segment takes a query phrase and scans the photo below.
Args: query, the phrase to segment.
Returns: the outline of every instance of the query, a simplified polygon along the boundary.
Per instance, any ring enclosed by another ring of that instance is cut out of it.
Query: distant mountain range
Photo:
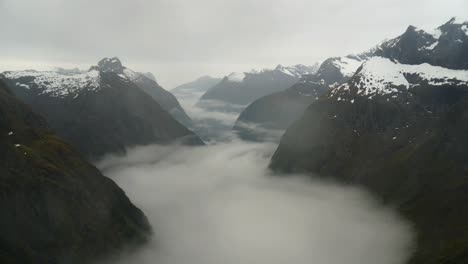
[[[365,53],[358,56],[336,57],[330,58],[323,62],[315,73],[303,75],[299,81],[287,89],[261,97],[246,107],[237,120],[233,129],[240,137],[246,140],[262,141],[266,140],[279,141],[279,138],[286,128],[290,126],[304,111],[310,104],[330,89],[344,82],[350,78],[358,67],[368,58],[368,54]]]
[[[276,171],[312,173],[367,187],[386,202],[391,204],[414,223],[417,233],[417,248],[409,264],[468,263],[468,211],[466,204],[468,195],[468,21],[452,19],[433,32],[428,32],[412,27],[398,38],[385,42],[357,70],[349,80],[327,91],[310,105],[299,119],[287,129],[271,161],[271,168]]]
[[[200,94],[200,96],[211,88],[213,87],[217,84],[223,79],[219,78],[215,78],[208,76],[202,76],[194,81],[178,86],[170,91],[178,97],[181,96],[183,97],[189,95],[191,96],[195,94]]]
[[[244,106],[263,96],[279,91],[285,90],[298,81],[303,75],[313,73],[317,70],[317,66],[310,66],[298,65],[290,67],[285,67],[278,65],[275,69],[271,70],[265,69],[265,70],[240,73],[232,73],[224,78],[216,85],[207,91],[200,99],[200,106],[209,105],[209,103],[204,104],[205,101],[218,101],[224,104],[228,104]]]
[[[364,61],[375,56],[385,57],[401,63],[414,64],[427,63],[452,69],[465,69],[468,65],[468,56],[466,35],[468,31],[466,25],[455,18],[434,30],[427,31],[411,26],[399,37],[385,41],[381,44],[362,54],[326,59],[315,74],[305,76],[297,83],[290,88],[283,91],[260,98],[248,106],[236,122],[234,129],[242,138],[249,140],[264,140],[266,131],[273,130],[280,134],[295,121],[300,118],[305,109],[313,102],[326,92],[349,80]],[[268,109],[274,109],[274,114],[261,114]]]
[[[116,58],[102,60],[87,72],[76,73],[26,71],[6,72],[0,76],[17,96],[35,111],[45,117],[53,131],[69,142],[90,158],[98,158],[107,153],[122,152],[129,146],[154,143],[168,143],[177,140],[192,144],[202,144],[201,140],[181,123],[189,120],[175,97],[163,89],[153,80],[122,66],[121,62]],[[174,119],[179,117],[180,123]]]
[[[0,229],[0,263],[88,263],[104,256],[112,255],[118,252],[149,240],[151,228],[144,214],[131,203],[123,191],[111,180],[105,177],[71,146],[64,142],[50,131],[45,120],[33,112],[24,104],[20,102],[1,80],[0,82],[0,204],[1,208]],[[96,73],[89,73],[91,78]]]

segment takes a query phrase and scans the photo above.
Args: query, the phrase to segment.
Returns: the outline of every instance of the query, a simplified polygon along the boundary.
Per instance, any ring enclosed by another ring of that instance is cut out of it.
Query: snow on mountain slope
[[[234,72],[230,74],[227,77],[228,81],[235,82],[242,82],[244,79],[246,75],[244,74],[246,73],[240,73]]]
[[[42,72],[36,71],[12,71],[3,73],[4,77],[8,79],[23,80],[23,81],[16,83],[27,89],[38,89],[40,90],[39,94],[46,94],[52,97],[66,97],[72,95],[76,95],[84,90],[91,91],[97,91],[100,87],[100,73],[96,70],[92,70],[85,73],[71,74],[67,74],[51,71],[46,71]]]
[[[285,66],[279,65],[274,69],[276,70],[291,76],[297,77],[301,77],[306,74],[312,74],[316,72],[318,69],[319,65],[318,63],[311,66],[307,66],[300,64],[299,64],[292,66]]]
[[[394,98],[404,91],[420,85],[425,84],[432,86],[438,86],[449,85],[453,86],[468,85],[468,70],[453,70],[437,66],[433,66],[426,63],[418,65],[410,65],[397,63],[385,58],[379,57],[374,57],[364,63],[362,67],[351,81],[340,86],[331,92],[331,97],[336,97],[339,101],[346,100],[345,95],[350,93],[350,87],[357,87],[357,95],[367,97],[371,99],[377,95],[390,95]]]
[[[248,72],[235,72],[231,73],[227,76],[227,80],[233,82],[242,82],[248,74],[259,74],[273,72],[279,72],[288,75],[292,77],[299,78],[307,74],[314,74],[318,69],[319,65],[318,63],[311,66],[307,66],[299,64],[292,66],[286,66],[278,65],[276,68],[272,69],[265,68],[260,70],[253,69]]]
[[[362,63],[364,61],[353,58],[347,57],[340,57],[333,61],[333,63],[340,71],[344,77],[349,77],[353,76],[356,71]]]
[[[447,23],[454,24],[468,24],[468,20],[466,18],[458,17],[454,17]]]

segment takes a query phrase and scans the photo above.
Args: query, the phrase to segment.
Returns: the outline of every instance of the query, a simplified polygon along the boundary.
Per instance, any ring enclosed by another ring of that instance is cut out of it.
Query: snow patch
[[[463,32],[464,32],[467,37],[468,35],[468,26],[467,25],[463,25],[461,28]]]
[[[465,18],[458,17],[454,17],[448,22],[451,24],[463,24],[468,23],[468,20]]]
[[[100,87],[100,73],[96,69],[88,72],[76,74],[63,74],[52,71],[46,71],[42,72],[36,71],[22,71],[6,72],[3,74],[5,78],[12,80],[17,80],[16,85],[28,89],[30,89],[32,85],[33,87],[41,90],[39,94],[46,94],[53,97],[65,97],[72,94],[74,95],[84,90],[97,91]],[[18,80],[27,78],[27,81]]]
[[[429,50],[433,50],[439,43],[439,41],[437,41],[435,42],[429,46],[425,47],[425,49]]]
[[[361,65],[362,61],[346,57],[341,57],[336,60],[333,61],[333,65],[334,65],[339,69],[343,76],[348,77],[352,77],[356,71]]]
[[[244,74],[246,73],[238,73],[232,72],[234,73],[229,74],[227,78],[228,78],[228,81],[235,82],[242,82],[244,79],[246,75]]]
[[[361,96],[366,96],[372,98],[377,95],[392,95],[392,98],[396,98],[401,91],[397,88],[402,88],[409,89],[415,86],[409,83],[406,76],[411,75],[416,75],[424,81],[427,81],[429,85],[433,86],[452,85],[468,85],[468,70],[453,70],[437,66],[433,66],[427,63],[418,65],[410,65],[395,63],[388,59],[380,57],[374,57],[363,64],[362,70],[356,74],[357,78],[353,79],[351,84],[358,88],[357,94]],[[343,93],[349,93],[350,89],[350,84],[346,83],[333,90],[331,96],[338,95],[337,100],[342,100]]]
[[[139,74],[127,68],[126,67],[123,71],[124,75],[130,80],[134,80],[138,78],[139,76]]]

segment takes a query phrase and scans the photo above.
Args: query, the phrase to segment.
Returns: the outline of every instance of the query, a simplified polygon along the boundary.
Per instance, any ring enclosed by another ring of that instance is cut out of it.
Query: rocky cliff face
[[[290,172],[311,172],[367,187],[387,202],[395,205],[406,216],[414,222],[419,233],[419,244],[411,263],[463,263],[468,261],[468,230],[466,226],[468,215],[465,203],[468,198],[468,125],[468,74],[466,70],[452,70],[427,64],[411,65],[396,63],[384,58],[375,57],[365,63],[350,81],[332,90],[308,107],[303,116],[286,131],[277,150],[272,159],[271,166],[274,170]]]
[[[125,68],[123,73],[113,71],[123,68],[118,60],[114,63],[94,67],[88,72],[77,74],[62,74],[54,72],[39,72],[33,71],[11,72],[5,72],[2,77],[18,97],[35,111],[45,117],[53,131],[76,147],[84,154],[90,158],[98,158],[107,153],[116,152],[123,152],[127,146],[155,143],[168,143],[178,140],[191,144],[203,144],[199,138],[178,122],[158,103],[140,89],[139,82],[134,82],[136,74]]]
[[[0,227],[0,263],[86,263],[119,251],[128,246],[134,246],[146,241],[152,231],[144,214],[130,202],[123,191],[111,180],[105,177],[72,147],[50,132],[44,119],[35,114],[9,91],[0,80],[0,204],[1,208]]]

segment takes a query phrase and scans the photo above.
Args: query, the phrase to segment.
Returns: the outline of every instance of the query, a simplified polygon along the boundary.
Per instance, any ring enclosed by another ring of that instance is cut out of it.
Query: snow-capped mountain
[[[267,95],[256,100],[243,110],[236,122],[233,129],[242,139],[258,141],[269,140],[278,141],[280,136],[284,131],[288,127],[302,115],[307,106],[331,89],[336,87],[343,83],[352,77],[357,68],[368,58],[370,52],[357,55],[351,55],[343,57],[336,57],[330,58],[324,61],[317,70],[309,74],[305,74],[294,84],[290,88],[274,93]]]
[[[88,72],[82,72],[77,69],[71,70],[58,69],[55,71],[33,71],[35,70],[7,72],[3,73],[4,78],[20,80],[15,84],[24,88],[33,90],[36,94],[62,98],[69,97],[76,97],[85,92],[96,92],[102,89],[100,72],[115,73],[118,77],[136,84],[157,102],[178,121],[186,126],[191,126],[191,121],[178,101],[175,96],[158,85],[151,73],[139,73],[125,67],[118,58],[104,58],[99,62],[97,66],[92,66]]]
[[[157,85],[155,81],[124,67],[117,58],[101,60],[97,66],[93,66],[87,73],[69,73],[28,71],[6,72],[0,75],[18,97],[46,119],[55,132],[78,148],[81,152],[91,158],[96,158],[110,152],[122,152],[128,146],[158,142],[163,143],[179,139],[195,144],[203,144],[199,138],[173,118],[166,109],[177,109],[178,103],[174,96]],[[159,103],[147,94],[155,95],[162,94],[158,99]]]
[[[313,173],[366,187],[384,201],[393,205],[414,224],[418,237],[418,243],[410,263],[463,263],[467,261],[468,247],[466,243],[460,244],[458,239],[468,237],[466,226],[468,219],[466,204],[468,197],[468,82],[468,66],[466,58],[468,48],[465,30],[467,23],[461,20],[452,19],[439,28],[440,34],[435,35],[410,27],[402,36],[384,43],[357,71],[348,81],[327,92],[308,107],[300,118],[286,130],[272,159],[270,167],[276,171]]]
[[[136,84],[141,89],[152,97],[157,102],[178,121],[186,127],[192,127],[192,122],[190,118],[186,113],[174,95],[170,92],[162,88],[157,82],[153,74],[149,73],[139,73],[125,67],[118,58],[114,57],[115,58],[105,58],[100,61],[97,66],[91,67],[91,70],[96,69],[103,72],[111,72],[116,74],[120,77],[128,80]]]
[[[371,99],[378,97],[384,97],[387,99],[410,99],[412,89],[416,89],[425,85],[436,87],[448,86],[453,87],[460,87],[468,85],[468,70],[454,70],[445,68],[438,66],[433,66],[427,63],[416,65],[403,64],[391,61],[390,59],[379,57],[374,57],[364,63],[350,82],[344,84],[332,90],[329,96],[339,101],[352,101],[356,96]]]
[[[300,64],[292,66],[289,66],[285,67],[281,65],[278,65],[274,70],[279,71],[294,77],[300,78],[305,75],[307,74],[311,74],[315,73],[318,69],[319,68],[319,64],[317,63],[311,66],[307,66]]]
[[[415,64],[428,63],[432,65],[453,69],[466,69],[468,66],[468,52],[466,51],[468,43],[468,20],[453,18],[447,22],[434,30],[425,30],[412,26],[408,27],[405,33],[398,37],[387,41],[381,44],[373,55],[384,57],[406,64]]]
[[[427,31],[411,26],[400,36],[383,42],[375,47],[361,54],[330,58],[322,63],[316,74],[303,76],[299,82],[283,92],[261,98],[253,102],[240,116],[234,129],[243,139],[250,139],[261,140],[264,129],[284,130],[302,115],[307,106],[329,90],[336,88],[349,80],[363,63],[374,57],[384,57],[396,62],[408,64],[417,64],[428,63],[432,65],[445,67],[451,69],[466,69],[468,65],[468,23],[462,19],[452,18],[446,23],[436,29]],[[267,115],[261,115],[257,109],[275,109],[275,114]]]
[[[251,70],[250,72],[232,73],[227,76],[220,82],[205,93],[201,98],[200,102],[202,105],[204,100],[214,100],[223,102],[228,104],[239,105],[246,105],[263,96],[286,89],[299,80],[303,75],[315,73],[317,66],[310,66],[298,65],[287,67],[279,65],[274,69]]]
[[[83,73],[64,73],[53,71],[43,71],[41,72],[37,71],[30,70],[26,71],[7,72],[3,73],[3,78],[10,80],[17,80],[15,85],[35,93],[38,95],[43,95],[60,98],[71,97],[77,97],[80,93],[89,92],[95,92],[101,89],[100,80],[100,72],[97,70],[93,70]]]

